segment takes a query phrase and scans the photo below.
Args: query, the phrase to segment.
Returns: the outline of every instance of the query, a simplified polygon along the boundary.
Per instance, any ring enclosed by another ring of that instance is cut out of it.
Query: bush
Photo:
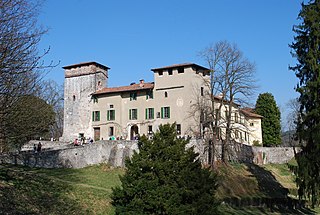
[[[217,187],[215,174],[207,169],[202,169],[201,164],[192,148],[185,149],[187,141],[176,138],[175,124],[171,125],[167,124],[159,127],[159,131],[155,133],[153,140],[148,140],[144,135],[139,142],[139,154],[135,152],[131,159],[126,159],[126,164],[127,170],[124,176],[121,177],[122,187],[117,187],[113,189],[112,198],[112,203],[115,208],[116,214],[217,214],[217,203],[215,199],[215,192]]]

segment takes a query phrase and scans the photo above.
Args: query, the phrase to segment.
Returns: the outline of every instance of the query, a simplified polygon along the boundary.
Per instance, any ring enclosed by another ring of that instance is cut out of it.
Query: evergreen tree
[[[301,21],[298,25],[294,26],[293,30],[295,34],[294,41],[290,46],[292,49],[292,56],[297,59],[297,64],[289,68],[294,71],[299,81],[295,90],[300,94],[299,98],[300,108],[300,118],[298,121],[297,130],[297,134],[302,144],[302,152],[297,155],[296,158],[298,163],[297,178],[297,184],[299,188],[299,196],[311,198],[312,206],[319,204],[320,190],[320,107],[320,23],[320,0],[313,0],[306,4],[302,4],[302,8],[298,16]]]
[[[258,98],[256,102],[255,112],[258,114],[263,116],[262,121],[261,119],[262,133],[263,145],[266,146],[275,146],[281,144],[281,121],[280,123],[281,118],[280,111],[277,105],[273,95],[270,93],[263,93],[258,96]]]
[[[212,214],[216,214],[217,202],[215,201],[216,179],[215,175],[207,169],[202,169],[201,164],[192,148],[186,149],[187,140],[177,139],[175,128],[175,124],[171,125],[167,124],[159,126],[159,131],[155,134],[153,140],[148,140],[144,135],[139,142],[139,153],[135,153],[132,158],[126,160],[126,171],[125,176],[121,177],[122,187],[117,187],[113,189],[112,198],[112,203],[115,207],[116,214]]]

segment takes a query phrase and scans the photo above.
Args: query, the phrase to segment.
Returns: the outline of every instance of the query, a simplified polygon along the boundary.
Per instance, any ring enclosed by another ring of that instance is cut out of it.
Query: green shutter
[[[146,108],[145,111],[145,119],[148,119],[148,108]]]
[[[96,121],[94,119],[94,111],[92,111],[92,121]]]
[[[100,111],[97,112],[97,118],[99,122],[100,120]]]
[[[107,119],[109,122],[110,118],[110,110],[108,110],[107,113]]]
[[[170,118],[170,107],[168,107],[168,118]]]
[[[129,109],[129,120],[131,120],[131,109]]]
[[[136,109],[136,121],[138,118],[138,109]]]
[[[163,120],[164,116],[164,109],[165,108],[161,107],[161,117]]]
[[[154,119],[154,108],[151,108],[151,118]]]

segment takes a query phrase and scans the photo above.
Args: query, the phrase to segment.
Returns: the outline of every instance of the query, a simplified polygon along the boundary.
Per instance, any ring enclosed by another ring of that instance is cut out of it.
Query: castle
[[[65,71],[64,100],[64,131],[62,139],[66,141],[70,141],[80,137],[90,137],[96,140],[110,140],[119,139],[132,140],[143,134],[151,138],[153,134],[158,128],[159,124],[172,123],[176,123],[177,135],[181,136],[200,137],[207,131],[203,121],[203,116],[196,107],[200,100],[209,101],[206,96],[210,95],[210,89],[205,83],[210,82],[210,74],[209,69],[193,63],[186,63],[157,68],[152,69],[154,76],[154,82],[146,82],[142,79],[137,83],[131,83],[130,85],[118,87],[108,87],[108,71],[110,68],[96,62],[87,62],[63,67]],[[236,141],[251,145],[256,141],[262,144],[261,120],[262,116],[255,114],[249,109],[241,109],[239,105],[235,104],[232,108],[232,122],[233,124],[232,135]],[[222,109],[220,108],[219,113],[221,120],[230,107],[223,105]],[[216,110],[223,101],[216,95],[214,106]],[[223,128],[219,131],[223,134]],[[223,122],[221,122],[221,127],[223,127]]]

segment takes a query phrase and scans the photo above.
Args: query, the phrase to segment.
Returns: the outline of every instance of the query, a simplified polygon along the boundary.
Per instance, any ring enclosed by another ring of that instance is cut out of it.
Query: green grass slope
[[[120,184],[119,176],[124,173],[124,169],[110,168],[106,165],[100,165],[92,166],[81,169],[53,169],[31,168],[9,165],[0,165],[0,214],[111,214],[115,214],[110,201],[111,188]],[[220,214],[315,214],[320,213],[319,209],[314,211],[307,209],[301,209],[291,210],[284,208],[274,207],[237,207],[224,204],[229,199],[237,199],[284,198],[288,195],[294,199],[297,190],[295,185],[293,176],[286,165],[270,165],[262,166],[239,164],[233,164],[231,165],[222,165],[218,168],[219,176],[219,187],[217,191],[217,196],[222,202],[220,209]]]

